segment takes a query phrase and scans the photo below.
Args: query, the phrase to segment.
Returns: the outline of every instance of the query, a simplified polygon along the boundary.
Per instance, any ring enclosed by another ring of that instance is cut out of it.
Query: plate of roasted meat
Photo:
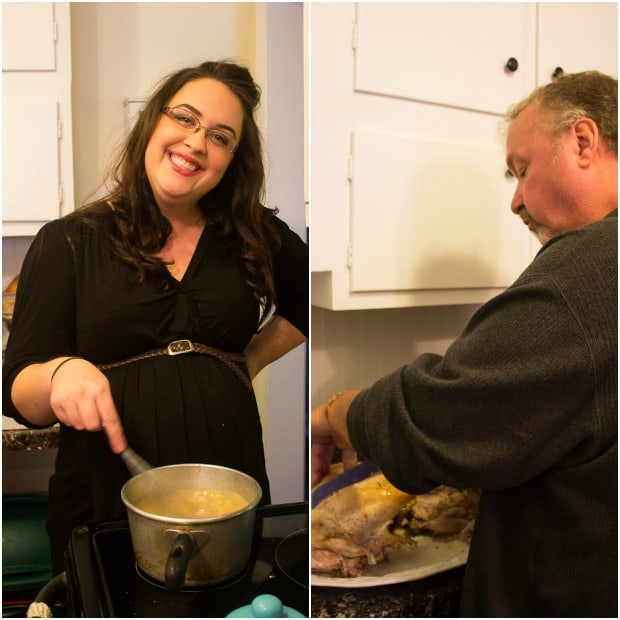
[[[377,468],[367,463],[362,463],[357,471],[342,472],[342,465],[333,466],[328,481],[313,490],[311,518],[311,582],[313,586],[346,587],[367,587],[416,580],[465,564],[479,500],[479,491],[475,489],[458,489],[441,485],[423,494],[414,495],[402,492],[391,484]]]

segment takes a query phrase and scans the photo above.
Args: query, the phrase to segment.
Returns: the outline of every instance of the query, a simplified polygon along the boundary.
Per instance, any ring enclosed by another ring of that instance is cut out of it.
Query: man
[[[617,80],[596,72],[567,75],[543,87],[509,111],[506,147],[507,165],[518,181],[511,207],[544,245],[534,260],[512,286],[480,308],[444,356],[425,354],[364,390],[342,392],[312,412],[312,481],[316,484],[327,471],[335,447],[342,448],[346,468],[352,452],[376,462],[392,484],[409,493],[422,493],[440,484],[483,489],[463,585],[461,609],[462,616],[617,616]]]

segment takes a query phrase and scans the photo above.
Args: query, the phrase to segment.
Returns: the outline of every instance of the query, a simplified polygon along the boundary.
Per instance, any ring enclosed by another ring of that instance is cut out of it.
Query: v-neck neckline
[[[178,278],[173,275],[168,268],[166,269],[169,277],[177,284],[183,284],[191,275],[194,270],[194,266],[200,259],[203,253],[203,240],[207,233],[208,224],[205,224],[196,244],[196,245],[185,270],[181,278]]]

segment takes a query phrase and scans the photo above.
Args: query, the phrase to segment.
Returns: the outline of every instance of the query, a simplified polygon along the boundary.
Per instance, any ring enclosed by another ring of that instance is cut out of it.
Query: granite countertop
[[[457,617],[464,567],[459,567],[419,580],[382,586],[358,588],[311,587],[311,616],[315,618],[366,618],[381,617],[385,618],[444,617]]]
[[[34,451],[58,447],[59,428],[55,426],[50,428],[40,429],[3,429],[2,436],[2,443],[3,449],[11,450],[30,451]]]

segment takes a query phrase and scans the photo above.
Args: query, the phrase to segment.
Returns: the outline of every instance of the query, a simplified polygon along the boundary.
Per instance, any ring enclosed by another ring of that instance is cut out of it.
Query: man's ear
[[[573,124],[572,131],[577,142],[578,150],[578,162],[580,166],[587,167],[591,164],[601,144],[599,130],[597,124],[591,119],[587,117],[582,117]]]

